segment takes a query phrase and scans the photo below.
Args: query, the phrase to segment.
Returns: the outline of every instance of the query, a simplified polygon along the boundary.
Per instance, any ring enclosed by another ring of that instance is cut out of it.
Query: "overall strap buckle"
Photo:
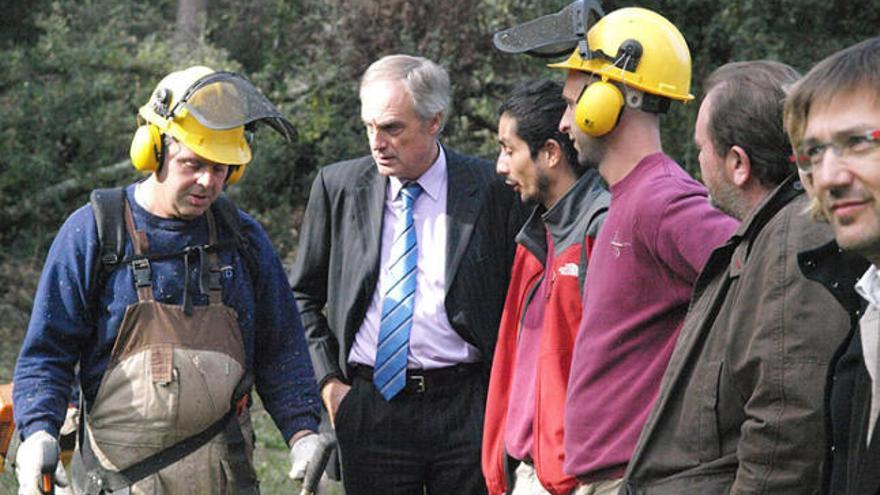
[[[134,279],[136,287],[138,288],[151,286],[151,269],[149,260],[145,258],[138,258],[131,261],[131,266],[134,273]]]

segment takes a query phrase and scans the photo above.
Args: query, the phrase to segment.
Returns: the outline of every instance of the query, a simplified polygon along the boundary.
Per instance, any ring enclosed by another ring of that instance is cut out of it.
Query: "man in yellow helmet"
[[[193,66],[165,77],[139,112],[139,124],[130,148],[133,166],[149,176],[122,189],[95,191],[92,202],[73,213],[61,228],[49,251],[36,296],[32,316],[16,367],[14,397],[16,424],[23,440],[15,462],[21,493],[39,493],[40,474],[53,471],[58,448],[57,438],[75,378],[81,386],[82,411],[72,481],[77,493],[249,493],[259,493],[252,463],[253,435],[248,408],[250,385],[255,385],[265,406],[292,449],[293,460],[300,471],[315,446],[319,401],[300,320],[283,268],[262,227],[222,195],[224,187],[239,180],[252,156],[244,128],[258,122],[268,124],[289,139],[294,128],[244,76]],[[66,484],[62,470],[57,470],[56,484]]]
[[[674,101],[690,101],[690,55],[684,39],[675,26],[655,12],[639,8],[626,8],[614,11],[594,23],[581,22],[587,36],[576,33],[568,40],[575,48],[567,60],[550,66],[568,71],[562,95],[568,105],[559,127],[573,138],[581,161],[595,167],[608,185],[611,195],[610,211],[595,243],[584,289],[583,312],[573,352],[564,423],[564,470],[580,482],[575,494],[616,494],[637,440],[652,405],[686,311],[693,284],[712,250],[726,241],[736,228],[736,221],[711,207],[705,189],[662,151],[659,115]],[[589,19],[586,2],[579,1],[548,20],[548,30],[535,20],[521,36],[509,32],[496,34],[496,46],[505,51],[535,51],[549,54],[550,49],[565,46],[555,26],[559,18]]]

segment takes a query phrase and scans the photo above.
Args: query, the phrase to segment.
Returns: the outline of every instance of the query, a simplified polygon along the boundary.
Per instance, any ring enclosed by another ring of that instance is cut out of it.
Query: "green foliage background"
[[[357,81],[366,66],[381,55],[397,52],[418,53],[437,60],[451,71],[456,104],[445,138],[454,147],[491,158],[494,154],[495,109],[513,83],[529,77],[562,77],[561,72],[544,69],[542,61],[523,56],[504,56],[491,47],[492,32],[565,6],[567,0],[470,0],[451,3],[410,0],[271,0],[210,2],[204,36],[194,48],[183,49],[174,43],[175,0],[143,2],[113,0],[5,2],[0,35],[0,240],[3,244],[0,261],[11,256],[41,258],[58,226],[74,206],[84,202],[89,189],[135,178],[123,165],[107,174],[106,167],[125,161],[137,109],[164,73],[196,63],[245,72],[300,128],[297,140],[289,145],[265,130],[258,135],[256,159],[248,168],[247,179],[229,191],[243,206],[263,220],[284,256],[293,251],[296,225],[312,173],[320,165],[368,152],[358,116]],[[646,0],[638,4],[663,13],[681,28],[690,45],[694,62],[692,91],[699,96],[700,81],[709,71],[727,61],[755,58],[779,59],[803,70],[830,52],[875,34],[880,16],[879,2],[796,0],[719,2],[715,0]],[[664,134],[667,151],[695,172],[691,128],[697,104],[675,107],[665,119]],[[607,11],[634,3],[606,1]],[[66,181],[76,187],[51,188]]]
[[[174,43],[176,1],[90,0],[0,0],[0,213],[0,379],[8,379],[27,319],[42,257],[65,216],[86,201],[89,189],[131,181],[137,176],[126,163],[137,110],[163,74],[197,63],[244,73],[297,124],[299,135],[291,145],[265,130],[258,133],[255,160],[249,165],[245,180],[228,191],[237,202],[263,222],[285,261],[292,260],[303,206],[315,167],[369,152],[359,119],[358,76],[380,55],[402,52],[424,55],[443,64],[451,73],[454,89],[454,113],[445,132],[445,143],[468,153],[494,158],[497,105],[515,82],[534,77],[562,78],[564,74],[544,68],[544,62],[524,56],[505,56],[493,49],[490,35],[498,30],[561,8],[570,0],[468,0],[431,2],[420,0],[216,0],[209,3],[204,36],[194,47],[183,49]],[[681,29],[689,43],[694,63],[692,93],[700,97],[700,82],[713,69],[728,61],[761,58],[780,60],[804,71],[829,53],[876,34],[880,19],[880,1],[852,2],[841,0],[646,0],[639,2],[609,0],[603,3],[606,11],[637,4],[661,12]],[[675,105],[664,121],[665,150],[692,172],[697,170],[691,136],[697,105]]]
[[[317,166],[368,152],[358,116],[357,81],[366,66],[381,55],[397,52],[419,53],[441,62],[452,73],[455,111],[446,132],[446,142],[464,151],[494,157],[495,108],[514,82],[531,77],[562,77],[561,73],[545,69],[541,60],[500,54],[490,45],[493,31],[561,8],[569,0],[464,0],[451,3],[408,0],[271,0],[210,2],[204,36],[194,48],[183,49],[174,42],[176,0],[140,2],[128,0],[35,0],[27,3],[4,0],[4,15],[0,22],[0,206],[0,262],[11,257],[40,259],[58,226],[73,207],[83,203],[90,188],[131,181],[136,175],[121,165],[107,173],[107,166],[125,163],[137,107],[145,101],[157,81],[169,71],[197,63],[244,72],[299,126],[298,140],[288,145],[265,130],[258,136],[257,153],[244,182],[229,191],[238,201],[265,222],[281,253],[289,258],[294,249],[295,229],[312,174]],[[826,54],[877,33],[880,9],[877,1],[856,3],[839,0],[737,0],[646,0],[638,4],[659,11],[681,28],[691,48],[694,63],[692,92],[699,96],[700,81],[709,71],[727,61],[760,58],[778,59],[804,71]],[[664,135],[667,151],[695,172],[691,130],[697,105],[678,106],[665,118]],[[634,2],[605,1],[606,12]]]

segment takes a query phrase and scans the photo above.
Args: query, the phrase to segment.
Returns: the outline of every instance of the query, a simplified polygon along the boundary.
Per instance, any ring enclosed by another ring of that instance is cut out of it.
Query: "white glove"
[[[307,467],[315,452],[319,444],[319,436],[316,434],[309,434],[302,437],[295,442],[291,448],[290,453],[291,468],[288,476],[294,480],[303,480]]]
[[[313,457],[319,445],[319,435],[315,434],[309,434],[297,440],[291,448],[290,453],[291,468],[288,475],[293,480],[303,482],[309,463]],[[322,473],[315,494],[326,493],[331,483],[326,473]]]
[[[62,464],[58,462],[59,448],[57,440],[48,433],[41,430],[30,435],[19,447],[16,455],[15,466],[15,471],[19,486],[18,495],[38,495],[42,494],[41,488],[42,468],[44,464],[54,462],[55,475],[54,480],[55,487],[59,489],[55,493],[70,493],[64,490],[69,484]]]
[[[67,409],[64,422],[59,432],[59,436],[63,436],[74,433],[78,430],[80,413],[79,408],[70,406]]]

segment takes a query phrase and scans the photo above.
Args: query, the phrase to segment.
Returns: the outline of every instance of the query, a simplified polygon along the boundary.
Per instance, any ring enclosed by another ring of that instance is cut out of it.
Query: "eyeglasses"
[[[824,154],[828,149],[832,149],[837,157],[849,160],[861,158],[880,147],[880,129],[866,132],[845,133],[837,135],[828,142],[820,142],[813,140],[808,140],[794,149],[794,153],[790,159],[803,174],[810,174],[821,164]]]

